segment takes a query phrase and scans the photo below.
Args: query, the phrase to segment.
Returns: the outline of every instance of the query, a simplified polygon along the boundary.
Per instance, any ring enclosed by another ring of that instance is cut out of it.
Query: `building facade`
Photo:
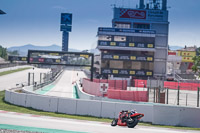
[[[146,4],[146,7],[144,4],[144,0],[140,0],[140,7],[135,9],[125,8],[120,8],[114,7],[114,17],[112,21],[112,27],[98,27],[98,45],[97,47],[101,52],[100,74],[106,77],[117,77],[138,78],[147,79],[148,77],[152,77],[156,78],[161,77],[166,77],[167,66],[166,68],[168,52],[168,33],[169,27],[168,16],[168,12],[166,8],[167,1],[153,0]]]

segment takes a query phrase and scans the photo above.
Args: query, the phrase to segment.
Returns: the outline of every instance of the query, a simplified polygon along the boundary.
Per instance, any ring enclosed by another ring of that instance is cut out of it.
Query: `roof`
[[[196,51],[197,48],[195,46],[193,47],[188,47],[178,50],[179,51]]]
[[[0,10],[0,14],[6,14],[4,11]]]

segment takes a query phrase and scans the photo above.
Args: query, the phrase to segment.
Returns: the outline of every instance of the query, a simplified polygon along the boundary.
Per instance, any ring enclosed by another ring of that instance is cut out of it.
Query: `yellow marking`
[[[129,47],[135,47],[135,43],[129,43]]]

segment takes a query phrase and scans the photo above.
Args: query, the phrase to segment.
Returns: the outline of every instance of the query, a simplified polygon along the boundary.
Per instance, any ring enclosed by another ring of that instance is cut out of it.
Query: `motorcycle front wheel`
[[[136,119],[127,119],[127,124],[128,128],[133,128],[138,124],[139,120],[135,118]]]

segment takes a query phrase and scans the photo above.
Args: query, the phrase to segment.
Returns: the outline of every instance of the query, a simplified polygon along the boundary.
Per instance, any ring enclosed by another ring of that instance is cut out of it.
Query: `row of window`
[[[101,68],[105,68],[118,69],[126,69],[141,70],[152,70],[153,72],[154,67],[153,62],[144,62],[128,61],[122,61],[106,60],[102,60],[101,64]]]
[[[116,54],[116,55],[120,54],[129,55],[144,56],[154,56],[154,52],[144,51],[126,51],[118,50],[112,51],[114,50],[106,50],[102,51],[102,53],[106,54],[110,53],[108,54],[114,54],[112,55]]]
[[[150,29],[150,24],[140,23],[134,23],[133,26],[133,28],[140,29]],[[131,24],[129,23],[115,23],[114,26],[116,28],[131,28]]]
[[[153,43],[155,42],[155,38],[153,37],[142,37],[128,36],[118,36],[104,35],[99,35],[98,38],[98,40],[103,41],[110,41],[125,42],[138,42],[143,43],[141,42],[146,43]]]

